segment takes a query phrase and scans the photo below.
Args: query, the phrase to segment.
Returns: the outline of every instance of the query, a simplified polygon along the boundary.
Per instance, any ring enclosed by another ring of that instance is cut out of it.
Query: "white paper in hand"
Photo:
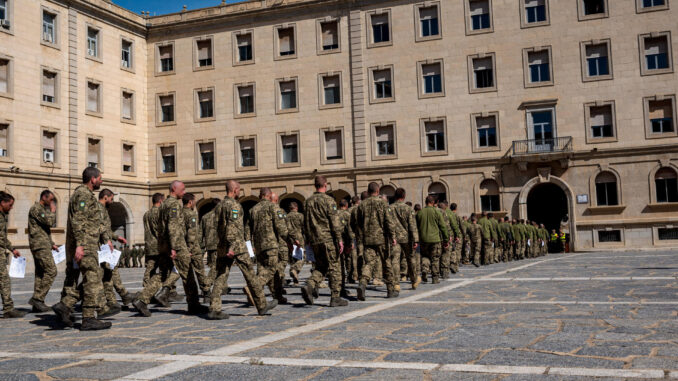
[[[527,244],[530,248],[531,246],[531,241],[529,238],[527,241]]]
[[[63,245],[58,248],[58,250],[53,250],[52,252],[55,264],[58,264],[64,261],[65,261],[66,258],[65,245]]]
[[[251,241],[246,241],[246,245],[250,258],[254,258],[255,256],[255,254],[252,245]]]
[[[543,248],[545,243],[543,241],[542,240],[541,245]]]
[[[119,260],[121,256],[121,252],[118,250],[113,250],[109,255],[110,262],[108,262],[112,269],[116,267],[117,267]]]
[[[314,253],[310,245],[308,245],[307,244],[305,254],[306,252],[306,260],[310,262],[315,262],[315,258]]]
[[[293,252],[292,257],[295,259],[299,260],[303,260],[304,249],[303,248],[296,245],[294,245],[293,248]]]
[[[9,276],[13,278],[24,278],[25,276],[26,262],[26,258],[22,257],[17,257],[19,258],[12,257],[9,270]]]

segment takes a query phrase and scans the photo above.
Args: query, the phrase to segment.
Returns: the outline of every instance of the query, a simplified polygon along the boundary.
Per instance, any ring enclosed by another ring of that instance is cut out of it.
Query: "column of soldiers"
[[[319,297],[319,289],[327,279],[330,293],[329,307],[346,306],[351,297],[346,284],[357,283],[357,300],[365,301],[368,285],[383,277],[387,298],[397,298],[401,292],[400,283],[409,281],[413,290],[423,282],[435,284],[459,271],[460,266],[472,264],[478,266],[541,256],[547,254],[550,237],[544,226],[530,221],[495,217],[491,212],[459,217],[456,204],[427,196],[424,209],[406,202],[407,194],[403,188],[396,189],[393,205],[380,194],[380,185],[371,182],[361,195],[338,203],[329,195],[326,177],[315,176],[315,193],[303,203],[303,214],[298,203],[290,202],[288,213],[279,206],[278,196],[266,187],[260,189],[259,202],[246,214],[238,201],[241,191],[238,181],[231,180],[226,183],[226,198],[214,202],[213,209],[199,220],[194,195],[186,192],[182,181],[171,182],[167,198],[158,192],[152,196],[152,208],[144,214],[144,250],[139,256],[146,260],[142,292],[132,296],[123,286],[116,266],[113,270],[107,263],[99,264],[97,252],[101,245],[112,245],[112,241],[127,242],[113,233],[106,208],[113,201],[114,193],[104,188],[95,196],[103,181],[99,170],[87,167],[69,202],[66,244],[67,266],[61,300],[51,308],[66,326],[75,326],[74,305],[82,303],[82,330],[107,329],[112,322],[100,320],[121,311],[115,293],[119,295],[124,305],[131,303],[141,316],[151,316],[150,304],[166,307],[179,300],[175,283],[182,281],[188,313],[216,320],[228,319],[229,315],[222,309],[222,295],[228,294],[228,279],[232,265],[236,264],[245,278],[244,294],[260,315],[266,315],[279,304],[287,304],[285,274],[288,263],[293,284],[300,286],[303,302],[312,306]],[[29,302],[35,313],[50,310],[43,301],[57,274],[51,251],[57,247],[50,236],[55,216],[54,195],[47,189],[29,212],[29,245],[36,264],[35,291]],[[7,238],[7,215],[13,206],[13,196],[0,191],[0,246],[4,252],[19,256]],[[13,309],[5,255],[0,255],[0,283],[5,317],[21,317],[24,313]],[[305,260],[293,257],[294,249],[305,248],[312,253],[313,261],[310,275],[302,286],[300,276]],[[267,285],[272,299],[268,301],[264,292]],[[205,274],[205,252],[209,271]]]

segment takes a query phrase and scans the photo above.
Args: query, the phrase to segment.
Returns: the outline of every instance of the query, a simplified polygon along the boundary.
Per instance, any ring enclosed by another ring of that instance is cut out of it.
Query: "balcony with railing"
[[[558,154],[569,153],[573,151],[572,140],[573,140],[571,136],[566,137],[548,138],[513,141],[512,148],[512,156],[536,155],[547,154]]]

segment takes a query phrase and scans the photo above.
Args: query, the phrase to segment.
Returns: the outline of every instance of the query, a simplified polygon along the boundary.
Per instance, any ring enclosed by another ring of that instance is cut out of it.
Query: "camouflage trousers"
[[[285,271],[289,262],[289,247],[285,244],[284,246],[280,244],[278,251],[278,260],[277,264],[275,268],[275,274],[273,278],[269,284],[269,288],[273,294],[274,289],[276,293],[274,294],[278,299],[282,298],[284,289]]]
[[[395,284],[399,284],[401,276],[400,268],[401,256],[403,256],[402,251],[400,244],[393,246],[389,246],[388,249],[390,252],[391,267]]]
[[[290,271],[294,270],[295,271],[296,271],[298,275],[301,271],[306,261],[303,259],[300,260],[293,258],[290,261]]]
[[[158,260],[158,256],[156,255],[151,255],[153,256],[146,255],[145,260],[145,270],[143,278],[143,287],[147,286],[149,281],[152,276],[157,270],[157,266],[156,264]]]
[[[268,286],[272,296],[276,298],[282,297],[282,281],[278,279],[278,264],[279,252],[278,248],[272,248],[274,249],[264,250],[256,253],[257,271],[257,275],[262,279],[264,284]]]
[[[436,278],[440,276],[440,259],[442,255],[443,248],[441,243],[421,243],[421,272],[426,274],[430,274]]]
[[[42,249],[32,252],[35,266],[34,292],[32,297],[33,299],[44,303],[45,298],[57,275],[57,268],[52,254],[50,249]]]
[[[127,291],[123,285],[119,273],[118,268],[111,269],[108,263],[101,264],[103,271],[103,277],[102,281],[103,283],[105,296],[107,303],[112,304],[117,303],[116,292],[121,296],[127,296]]]
[[[96,248],[85,249],[85,254],[79,264],[77,269],[73,267],[75,248],[67,248],[66,269],[66,276],[63,289],[61,302],[72,309],[79,300],[82,300],[82,314],[83,318],[94,318],[96,309],[101,306],[101,298],[104,293],[101,268],[98,262],[98,256],[96,252]],[[82,276],[82,283],[78,284],[79,277]]]
[[[225,253],[222,255],[215,254],[215,260],[213,267],[215,274],[212,290],[213,295],[211,299],[210,311],[221,311],[222,303],[220,296],[227,287],[231,267],[235,263],[240,270],[252,295],[253,300],[258,311],[261,311],[266,305],[266,301],[263,289],[264,283],[260,276],[255,275],[254,265],[248,253],[237,254],[232,258],[227,257]]]
[[[464,264],[468,264],[472,261],[471,258],[472,248],[470,239],[465,238],[463,242],[461,263]]]
[[[340,297],[341,287],[341,266],[339,257],[335,246],[333,242],[329,242],[311,245],[316,260],[314,268],[306,283],[316,289],[320,283],[324,281],[325,277],[329,277],[329,288],[331,292],[331,297],[336,298]]]
[[[8,265],[8,257],[7,253],[0,253],[0,295],[2,299],[3,305],[3,311],[8,312],[14,309],[13,301],[11,297],[11,281],[9,276]]]
[[[191,260],[191,265],[197,279],[197,282],[201,291],[205,294],[205,293],[209,292],[212,287],[212,283],[206,273],[205,274],[204,256],[202,253],[190,254]]]
[[[350,243],[344,242],[344,251],[341,255],[341,260],[344,271],[343,275],[345,279],[349,278],[353,280],[358,280],[357,257],[356,249],[351,248],[352,242]]]
[[[175,260],[172,260],[169,253],[161,253],[156,262],[156,270],[149,280],[148,285],[143,289],[138,298],[138,299],[149,305],[151,299],[160,288],[164,286],[169,287],[176,281],[177,277],[182,280],[187,302],[189,306],[199,304],[197,287],[196,283],[190,254],[187,252],[177,252]]]
[[[487,239],[483,239],[482,244],[482,264],[484,265],[488,265],[492,263],[493,257],[493,244],[492,240]]]
[[[421,272],[420,263],[420,255],[413,248],[412,243],[400,243],[393,248],[394,257],[396,255],[400,256],[400,266],[399,270],[401,271],[396,278],[397,283],[402,275],[407,274],[411,282],[414,283]],[[403,268],[403,260],[405,264],[404,272],[402,272]]]
[[[475,240],[471,241],[470,249],[470,253],[469,254],[471,258],[469,259],[475,264],[480,265],[481,263],[482,240],[483,239],[477,239],[479,240]]]
[[[461,240],[458,242],[453,242],[454,247],[452,250],[452,252],[450,264],[450,270],[456,274],[459,270],[459,266],[461,263],[462,249],[463,243]]]
[[[451,268],[451,264],[453,253],[453,244],[451,244],[446,248],[442,247],[442,251],[439,263],[439,270],[441,276],[446,276],[449,272]]]
[[[217,275],[216,267],[217,257],[217,251],[215,250],[209,250],[207,253],[207,264],[209,268],[209,271],[207,275],[209,282],[213,285]]]
[[[362,277],[360,281],[360,285],[366,285],[370,279],[369,274],[375,274],[372,272],[381,267],[383,277],[388,289],[393,290],[396,284],[392,267],[391,252],[385,245],[364,245],[364,262],[362,272]]]

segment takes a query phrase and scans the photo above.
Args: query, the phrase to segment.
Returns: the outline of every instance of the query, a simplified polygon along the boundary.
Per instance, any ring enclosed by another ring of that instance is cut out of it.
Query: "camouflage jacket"
[[[521,230],[518,224],[512,224],[510,226],[513,237],[513,239],[517,242],[522,242],[523,240],[523,235]]]
[[[342,239],[345,244],[349,247],[353,244],[354,239],[355,241],[355,235],[351,227],[350,221],[351,215],[348,210],[338,210],[337,213],[341,223],[342,227]]]
[[[470,240],[470,233],[469,228],[471,224],[468,220],[463,220],[463,218],[460,227],[461,232],[462,230],[462,235],[464,236],[464,240]]]
[[[55,214],[51,212],[50,208],[44,206],[37,201],[29,210],[28,219],[29,249],[33,252],[39,250],[51,250],[54,243],[51,236],[51,228],[55,221]]]
[[[183,216],[186,232],[185,238],[187,246],[191,255],[201,255],[204,251],[201,246],[202,230],[199,223],[198,218],[198,213],[194,210],[184,207],[183,210]]]
[[[278,248],[283,251],[288,249],[288,241],[295,241],[290,237],[287,222],[287,214],[283,209],[279,207],[279,204],[275,204],[276,208],[276,215],[278,216],[282,215],[283,217],[284,229],[285,233],[284,238],[282,235],[278,235]]]
[[[249,222],[254,248],[257,253],[267,250],[275,249],[279,249],[279,239],[287,241],[288,235],[284,214],[277,205],[270,201],[263,199],[250,210],[250,217]]]
[[[377,196],[372,196],[361,202],[358,208],[357,223],[361,230],[363,245],[368,246],[375,246],[384,245],[396,238],[395,233],[396,228],[393,214],[390,209],[389,205]]]
[[[304,236],[303,232],[304,228],[304,216],[300,213],[296,211],[291,211],[287,216],[286,220],[289,234],[291,239],[299,241],[302,248],[305,244]]]
[[[159,214],[160,208],[156,206],[152,206],[151,209],[146,212],[143,217],[144,229],[145,254],[148,256],[158,255],[158,232]]]
[[[404,244],[410,243],[411,244],[419,242],[419,235],[414,210],[402,201],[398,201],[391,205],[392,210],[395,218],[396,226],[396,238],[399,244]]]
[[[234,199],[227,196],[215,207],[215,216],[217,228],[218,244],[218,249],[219,255],[224,255],[230,251],[237,255],[247,253],[247,248],[245,242],[244,213],[241,205]]]
[[[112,231],[112,225],[111,221],[110,216],[106,207],[100,202],[98,202],[99,212],[101,214],[101,218],[103,225],[101,239],[101,243],[106,243],[109,241],[117,241],[119,237]]]
[[[69,251],[75,252],[75,248],[82,246],[86,255],[96,255],[101,241],[101,237],[104,232],[104,226],[99,206],[100,204],[92,191],[84,185],[80,185],[74,191],[69,201],[68,211],[67,232],[67,246]]]
[[[471,241],[477,244],[477,243],[481,242],[483,238],[482,232],[482,228],[478,223],[474,224],[470,223],[468,227],[469,237],[470,235],[470,241]]]
[[[205,214],[202,218],[200,222],[200,227],[202,231],[201,242],[201,246],[207,251],[213,251],[217,250],[218,244],[217,225],[215,209]]]
[[[9,242],[7,231],[8,227],[8,223],[9,215],[3,212],[0,212],[0,250],[0,255],[5,255],[8,251],[13,253],[14,248],[10,241]]]
[[[332,197],[324,193],[316,192],[306,200],[304,204],[304,222],[306,237],[309,245],[313,245],[324,244],[333,242],[338,244],[342,236],[342,227],[337,212],[336,202]]]
[[[349,223],[356,239],[357,244],[362,245],[362,242],[361,233],[357,223],[358,208],[357,204],[356,206],[352,206],[349,210],[350,216]]]
[[[160,254],[169,254],[173,250],[184,255],[190,255],[185,238],[186,233],[185,223],[183,213],[183,205],[181,201],[174,196],[168,196],[160,207],[159,216],[159,226],[158,247]]]

